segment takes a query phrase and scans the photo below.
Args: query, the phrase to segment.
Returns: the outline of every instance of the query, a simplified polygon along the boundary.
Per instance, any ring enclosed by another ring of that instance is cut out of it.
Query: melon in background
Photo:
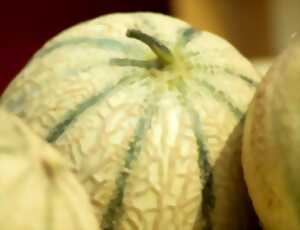
[[[99,228],[87,195],[84,190],[74,176],[70,173],[70,169],[60,155],[26,127],[20,119],[0,109],[0,230],[95,230]]]
[[[245,177],[254,206],[265,230],[296,230],[300,228],[300,182],[299,184],[300,166],[299,162],[300,156],[300,40],[298,36],[289,46],[274,62],[258,89],[247,116],[244,137],[242,158]]]
[[[243,119],[257,86],[261,79],[249,61],[224,39],[205,31],[196,30],[183,21],[164,15],[153,13],[137,12],[139,13],[117,13],[103,16],[77,25],[64,31],[49,41],[34,56],[8,87],[2,97],[1,104],[27,122],[31,128],[60,151],[72,164],[81,182],[89,193],[103,230],[122,229],[189,230],[193,229],[206,230],[237,230],[254,229],[253,213],[243,178],[240,157],[241,138]]]

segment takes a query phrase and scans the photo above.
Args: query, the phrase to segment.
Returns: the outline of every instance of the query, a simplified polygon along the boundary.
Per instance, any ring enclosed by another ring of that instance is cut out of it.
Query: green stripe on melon
[[[184,31],[181,32],[181,36],[179,40],[178,41],[178,45],[182,47],[186,46],[193,38],[195,38],[196,35],[200,35],[201,33],[200,31],[192,27],[188,27],[182,30]]]
[[[187,230],[194,229],[209,230],[230,229],[234,230],[253,229],[252,220],[252,212],[242,176],[240,161],[240,135],[242,120],[254,93],[256,84],[260,81],[260,77],[248,61],[233,47],[226,41],[205,31],[198,31],[180,20],[154,13],[132,13],[107,15],[76,26],[65,31],[47,43],[39,52],[41,58],[33,58],[7,89],[1,99],[1,104],[24,119],[34,130],[60,150],[63,155],[72,162],[75,171],[89,193],[103,229],[176,229]],[[116,48],[115,43],[95,45],[96,39],[109,39],[134,48]],[[146,128],[141,136],[136,135],[137,130],[144,130],[142,121],[151,117],[151,126]],[[149,105],[155,106],[155,112],[150,116],[143,117]],[[126,36],[127,30],[136,31],[134,36]],[[81,42],[82,37],[90,38]],[[132,160],[129,156],[139,156]],[[134,144],[141,142],[141,147]]]
[[[207,230],[213,230],[213,225],[211,217],[213,208],[215,207],[215,195],[213,189],[213,170],[208,160],[208,156],[209,152],[205,143],[202,132],[201,124],[199,121],[200,117],[196,113],[194,110],[194,116],[193,120],[194,128],[194,133],[196,141],[198,148],[198,162],[201,179],[203,186],[201,194],[203,199],[200,210],[201,210],[201,215],[203,218],[203,223],[199,224],[204,227],[200,229]]]
[[[50,130],[46,140],[51,143],[56,141],[63,133],[72,122],[84,112],[91,107],[105,99],[105,97],[109,96],[113,91],[125,85],[131,77],[126,77],[128,78],[123,78],[114,86],[110,86],[105,89],[96,95],[89,98],[78,105],[76,107],[73,111],[68,112],[62,122],[57,124],[57,125]]]
[[[196,64],[195,66],[203,71],[211,72],[213,73],[220,72],[224,74],[224,75],[228,74],[229,76],[241,78],[239,79],[245,82],[251,87],[254,87],[259,83],[255,80],[251,79],[248,77],[242,74],[236,72],[225,67],[223,67],[216,65],[210,66],[212,65]]]
[[[71,46],[86,45],[101,49],[106,49],[120,51],[124,52],[129,51],[131,47],[127,45],[127,46],[116,40],[105,38],[97,38],[97,39],[86,37],[77,37],[79,38],[75,38],[58,42],[56,42],[50,46],[42,50],[35,55],[35,58],[42,58],[59,49],[64,48],[66,47],[64,46]]]
[[[228,99],[225,93],[223,92],[218,91],[216,88],[207,82],[205,81],[201,82],[199,82],[200,85],[208,91],[211,95],[213,97],[217,100],[220,101],[225,104],[232,113],[234,113],[237,118],[238,119],[242,117],[243,115],[243,113],[231,102],[229,98]]]
[[[103,230],[110,230],[115,229],[116,225],[118,224],[119,216],[122,215],[122,207],[124,192],[126,186],[126,182],[133,163],[138,160],[138,156],[141,152],[143,139],[146,131],[150,128],[151,122],[152,113],[154,112],[154,108],[151,106],[145,111],[145,115],[139,119],[133,139],[129,144],[129,148],[124,160],[123,166],[120,170],[119,174],[116,179],[116,189],[113,196],[108,205],[106,212],[104,213],[103,220],[101,226]]]

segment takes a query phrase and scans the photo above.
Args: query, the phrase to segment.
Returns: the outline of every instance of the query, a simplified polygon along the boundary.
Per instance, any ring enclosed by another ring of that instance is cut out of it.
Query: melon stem
[[[134,38],[144,43],[150,47],[152,51],[156,54],[160,63],[162,67],[166,66],[172,63],[174,59],[174,58],[170,50],[158,40],[155,38],[138,30],[134,29],[128,29],[126,35],[130,38]]]

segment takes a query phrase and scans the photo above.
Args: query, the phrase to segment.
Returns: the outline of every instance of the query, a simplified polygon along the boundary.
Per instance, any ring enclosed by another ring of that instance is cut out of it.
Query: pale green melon
[[[37,136],[31,132],[27,126],[18,118],[0,109],[0,230],[7,230],[96,230],[98,225],[92,208],[86,193],[74,176],[70,173],[70,169],[59,154],[46,143]]]
[[[245,173],[245,177],[254,206],[265,230],[296,230],[300,229],[300,166],[299,162],[300,156],[300,39],[296,38],[290,45],[274,62],[258,89],[253,102],[248,112],[245,129],[242,159]]]
[[[62,152],[72,163],[81,181],[87,189],[96,208],[101,228],[107,230],[118,229],[189,230],[193,229],[208,230],[234,230],[251,229],[252,214],[243,178],[240,159],[240,146],[242,121],[260,78],[251,64],[231,45],[220,37],[204,31],[198,31],[183,21],[164,15],[153,13],[120,13],[103,16],[75,26],[61,33],[46,44],[32,59],[5,91],[1,101],[2,105],[22,118],[38,133]]]

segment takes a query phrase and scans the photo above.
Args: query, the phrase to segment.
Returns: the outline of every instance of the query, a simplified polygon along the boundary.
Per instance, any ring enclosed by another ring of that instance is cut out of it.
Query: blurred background
[[[62,30],[79,22],[112,12],[145,11],[151,11],[160,12],[178,17],[201,29],[213,32],[227,39],[247,57],[254,61],[259,60],[268,60],[281,51],[298,28],[300,21],[300,0],[84,0],[14,0],[2,0],[0,8],[0,92],[26,63],[31,56],[50,38]]]

